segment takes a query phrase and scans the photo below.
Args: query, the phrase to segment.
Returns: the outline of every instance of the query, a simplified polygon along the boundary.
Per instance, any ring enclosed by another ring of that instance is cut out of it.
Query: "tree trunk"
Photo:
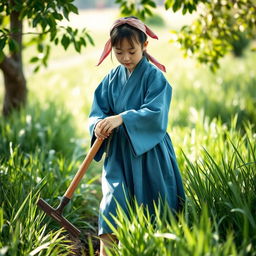
[[[11,65],[4,65],[6,61],[8,63],[7,59],[2,62],[1,64],[4,76],[5,91],[3,107],[3,114],[4,116],[8,116],[14,109],[21,109],[19,108],[26,104],[27,93],[26,82],[24,75],[21,69],[17,68],[13,69],[14,70],[9,70]]]
[[[22,20],[18,17],[20,17],[20,13],[11,7],[15,6],[14,0],[10,0],[10,8],[11,12],[10,17],[10,39],[16,41],[18,48],[14,51],[10,53],[10,57],[5,56],[3,60],[0,64],[0,68],[3,72],[4,76],[5,90],[4,100],[3,113],[6,116],[10,114],[13,109],[18,109],[26,104],[27,93],[26,80],[23,72],[22,55]]]

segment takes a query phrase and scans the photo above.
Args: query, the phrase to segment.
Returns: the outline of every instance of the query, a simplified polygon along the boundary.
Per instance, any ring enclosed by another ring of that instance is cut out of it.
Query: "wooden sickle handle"
[[[66,197],[70,199],[71,199],[72,196],[79,183],[83,177],[88,168],[90,164],[94,158],[99,149],[103,142],[103,140],[97,138],[94,143],[92,147],[90,149],[84,160],[76,174],[68,188],[64,195]]]

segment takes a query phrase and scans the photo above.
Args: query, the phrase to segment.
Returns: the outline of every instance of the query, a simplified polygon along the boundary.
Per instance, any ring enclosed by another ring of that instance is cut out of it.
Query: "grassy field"
[[[187,199],[184,213],[175,219],[166,211],[164,216],[158,216],[152,225],[150,218],[140,206],[131,210],[130,219],[120,209],[117,219],[120,227],[114,231],[122,245],[109,252],[110,255],[192,255],[196,256],[203,255],[256,255],[256,127],[256,71],[254,67],[256,60],[256,54],[248,49],[243,58],[238,59],[230,55],[222,60],[220,69],[214,74],[209,71],[207,67],[200,66],[192,59],[184,59],[179,49],[174,45],[169,43],[170,37],[169,30],[178,27],[194,17],[182,19],[181,15],[171,15],[165,12],[166,27],[153,27],[161,39],[149,42],[149,51],[167,66],[166,76],[173,88],[173,97],[170,110],[168,131],[171,135],[186,189]],[[0,255],[16,256],[51,255],[93,255],[98,246],[97,231],[98,208],[101,195],[100,176],[102,163],[93,162],[65,212],[66,218],[83,231],[82,242],[72,240],[56,223],[42,213],[35,205],[40,195],[55,207],[67,188],[89,147],[88,118],[94,90],[109,70],[118,63],[109,57],[100,67],[95,67],[108,35],[108,30],[112,22],[118,15],[117,10],[83,11],[79,18],[70,20],[74,26],[87,27],[95,41],[95,47],[89,46],[79,55],[71,48],[66,52],[59,48],[53,48],[49,67],[34,74],[29,59],[35,53],[35,49],[27,49],[24,54],[29,92],[29,102],[27,107],[19,113],[15,113],[8,119],[0,118]],[[3,94],[1,90],[0,103]]]

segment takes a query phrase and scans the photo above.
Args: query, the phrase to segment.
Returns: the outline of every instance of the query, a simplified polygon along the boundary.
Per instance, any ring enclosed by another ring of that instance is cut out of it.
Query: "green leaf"
[[[190,4],[190,3],[186,6],[188,7],[189,13],[191,13],[197,9],[197,8],[196,4]]]
[[[156,8],[157,7],[155,2],[150,0],[151,1],[147,1],[147,4],[153,8]]]
[[[8,38],[4,37],[3,39],[0,39],[0,51],[3,50],[6,44],[6,39]]]
[[[67,27],[66,30],[72,37],[73,35],[73,31],[71,27]]]
[[[48,45],[47,44],[45,54],[42,60],[43,65],[46,67],[47,67],[47,62],[49,57],[50,51],[50,46]]]
[[[24,12],[24,18],[25,16],[26,15],[27,15],[27,18],[30,19],[33,15],[34,14],[32,10],[30,8],[26,13],[26,14]]]
[[[74,46],[76,51],[80,53],[81,49],[81,45],[80,42],[74,41],[73,40]]]
[[[167,11],[170,7],[171,9],[174,3],[174,0],[166,0],[165,3],[165,8]]]
[[[37,57],[33,57],[30,59],[30,63],[34,63],[39,61],[39,58]]]
[[[37,48],[38,52],[42,53],[44,49],[44,45],[41,43],[40,42],[37,46]]]
[[[63,9],[63,14],[65,18],[69,21],[69,16],[68,18],[69,14],[69,10],[65,7]]]
[[[57,37],[54,41],[54,44],[57,45],[58,45],[59,41],[59,39]]]
[[[63,17],[60,13],[54,12],[52,14],[55,19],[58,20],[62,20],[63,18]]]
[[[44,32],[47,25],[48,25],[47,20],[48,19],[42,18],[41,19],[40,23],[43,30]]]
[[[49,25],[51,29],[55,29],[56,27],[56,21],[52,15],[49,15],[47,19],[46,18],[48,25]]]
[[[139,13],[139,17],[143,20],[145,20],[145,10],[142,10],[140,14]]]
[[[144,8],[146,9],[144,9],[146,13],[150,16],[152,16],[152,13],[150,9],[146,7]]]
[[[80,37],[80,41],[79,39],[80,44],[86,46],[86,40],[82,37]]]
[[[78,8],[72,4],[67,5],[69,6],[69,10],[72,12],[76,14],[78,14]]]
[[[40,65],[36,66],[38,67],[34,67],[36,68],[32,71],[34,72],[35,72],[35,73],[39,71],[40,67]]]
[[[74,38],[78,33],[78,29],[73,29],[72,31],[73,33]]]
[[[91,34],[86,33],[86,37],[87,37],[90,43],[90,44],[94,46],[95,45],[93,40],[91,36],[89,35]]]
[[[0,7],[0,13],[4,11],[4,4],[1,4]]]
[[[182,11],[182,15],[185,15],[187,11],[187,8],[185,6]]]
[[[45,9],[43,1],[34,1],[34,6],[36,13],[38,11],[42,12],[46,10]]]
[[[177,0],[176,0],[173,5],[172,8],[174,12],[175,12],[179,10],[181,6],[181,2]]]
[[[52,29],[50,33],[50,41],[53,41],[56,37],[57,33],[57,29],[55,27],[53,28]]]
[[[36,27],[39,22],[40,22],[41,18],[41,17],[38,13],[36,16],[32,21],[32,26],[35,27]]]
[[[67,49],[70,43],[70,38],[68,37],[64,34],[61,40],[61,44],[62,44],[65,50]]]
[[[10,52],[15,52],[19,50],[19,46],[17,42],[15,42],[17,41],[13,39],[9,39],[8,44]]]

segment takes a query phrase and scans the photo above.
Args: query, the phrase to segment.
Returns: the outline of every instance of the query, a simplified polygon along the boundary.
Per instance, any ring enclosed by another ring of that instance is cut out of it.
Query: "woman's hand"
[[[122,116],[120,115],[114,115],[116,116],[111,116],[104,119],[100,121],[96,124],[95,132],[95,136],[98,138],[104,139],[108,137],[112,132],[115,128],[119,127],[123,122]]]

